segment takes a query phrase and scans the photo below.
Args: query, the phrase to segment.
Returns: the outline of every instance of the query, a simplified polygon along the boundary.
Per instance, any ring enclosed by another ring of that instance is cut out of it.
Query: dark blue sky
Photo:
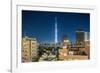
[[[84,32],[85,31],[90,32],[90,14],[88,13],[77,13],[65,12],[67,13],[61,12],[53,12],[35,11],[23,10],[22,13],[22,35],[25,36],[25,35],[30,37],[34,37],[37,38],[37,39],[39,43],[46,42],[54,42],[54,38],[55,40],[54,36],[55,32],[54,33],[55,29],[54,31],[55,25],[55,17],[57,17],[58,33],[58,41],[62,41],[61,40],[64,35],[68,35],[68,39],[73,42],[75,41],[75,32],[78,28],[82,28]]]

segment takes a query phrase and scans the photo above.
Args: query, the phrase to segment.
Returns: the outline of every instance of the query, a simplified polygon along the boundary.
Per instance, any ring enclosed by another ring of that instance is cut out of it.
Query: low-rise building
[[[59,49],[59,60],[66,60],[66,58],[68,55],[68,50],[66,46],[63,46],[63,48]]]

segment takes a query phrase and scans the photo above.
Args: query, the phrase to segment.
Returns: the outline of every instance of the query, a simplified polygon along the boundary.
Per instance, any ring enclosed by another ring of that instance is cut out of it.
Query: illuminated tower
[[[55,44],[59,43],[58,42],[58,38],[57,33],[58,35],[57,23],[57,18],[55,16]]]

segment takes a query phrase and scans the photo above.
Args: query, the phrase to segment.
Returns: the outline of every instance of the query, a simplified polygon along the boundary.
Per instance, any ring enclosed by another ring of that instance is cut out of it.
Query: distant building
[[[78,45],[82,45],[78,47],[80,47],[79,50],[79,54],[82,55],[87,55],[89,60],[90,55],[90,34],[91,33],[87,32],[81,30],[77,30],[79,31],[76,31],[76,44]]]
[[[85,36],[84,38],[85,34],[84,31],[80,30],[77,30],[76,33],[76,44],[79,45],[84,44]]]
[[[22,38],[22,62],[31,62],[36,60],[37,56],[37,42],[36,38],[30,38],[26,36]]]
[[[67,37],[68,36],[64,36],[62,42],[62,47],[65,46],[67,46],[66,49],[62,48],[64,49],[59,49],[59,59],[62,60],[83,60],[91,58],[90,57],[90,37],[89,32],[86,32],[81,30],[77,30],[76,33],[76,44],[75,45],[71,43],[70,45],[69,42],[69,41]]]
[[[62,38],[62,46],[66,46],[67,47],[69,43],[68,36],[66,35],[65,34]]]
[[[90,33],[88,32],[84,32],[85,41],[90,41]]]
[[[89,41],[90,39],[90,33],[88,32],[86,32],[82,30],[77,30],[76,33],[76,44],[80,45],[84,45],[86,41]]]
[[[84,50],[87,55],[88,55],[88,59],[90,59],[90,33],[89,32],[85,32],[85,49]]]

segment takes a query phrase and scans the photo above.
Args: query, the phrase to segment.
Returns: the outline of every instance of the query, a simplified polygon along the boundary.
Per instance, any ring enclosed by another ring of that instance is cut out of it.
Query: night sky
[[[90,32],[90,14],[88,13],[78,13],[64,12],[66,13],[62,12],[55,12],[39,11],[35,11],[23,10],[22,13],[22,36],[26,36],[24,35],[31,37],[35,37],[39,43],[52,42],[54,42],[55,36],[55,17],[57,18],[58,38],[58,42],[60,42],[63,36],[66,35],[67,35],[69,40],[73,42],[75,42],[76,38],[75,40],[75,31],[79,28],[83,29],[83,31]]]

